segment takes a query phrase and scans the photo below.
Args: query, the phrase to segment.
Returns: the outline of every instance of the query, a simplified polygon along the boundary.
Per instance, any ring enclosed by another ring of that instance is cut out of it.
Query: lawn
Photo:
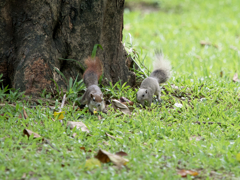
[[[214,0],[210,1],[194,0],[149,0],[144,3],[139,0],[127,0],[124,15],[124,21],[123,42],[130,53],[137,52],[136,61],[143,64],[151,70],[155,49],[161,49],[165,57],[171,61],[173,69],[172,76],[168,82],[163,85],[162,102],[160,106],[155,100],[151,107],[144,109],[138,106],[135,99],[137,90],[123,85],[119,82],[116,86],[102,87],[105,97],[115,98],[126,97],[134,102],[131,115],[125,115],[119,110],[115,111],[110,104],[108,114],[102,114],[101,117],[86,112],[86,108],[80,111],[70,103],[65,105],[62,110],[65,111],[64,119],[60,121],[54,118],[52,107],[60,107],[62,95],[59,95],[59,101],[44,101],[49,95],[43,92],[41,99],[32,104],[21,94],[10,91],[10,94],[3,94],[4,90],[0,90],[0,179],[95,179],[181,179],[180,170],[191,170],[193,176],[189,175],[184,179],[240,179],[240,110],[239,81],[233,79],[235,73],[239,73],[240,63],[239,59],[240,41],[239,21],[240,17],[240,0]],[[113,153],[123,151],[128,154],[125,158],[130,161],[124,166],[116,166],[114,162],[104,163],[97,167],[86,165],[87,160],[95,157],[100,149]],[[68,121],[81,121],[88,127],[89,133],[84,132],[75,128],[71,129],[66,126]],[[81,83],[69,84],[67,96],[75,97],[77,92],[83,89]],[[28,129],[42,136],[37,138],[22,134],[24,129]]]

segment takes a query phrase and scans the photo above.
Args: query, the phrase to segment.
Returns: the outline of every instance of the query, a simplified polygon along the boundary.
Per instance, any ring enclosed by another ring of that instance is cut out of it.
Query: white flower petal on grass
[[[174,106],[181,108],[182,108],[183,105],[179,103],[175,103]]]

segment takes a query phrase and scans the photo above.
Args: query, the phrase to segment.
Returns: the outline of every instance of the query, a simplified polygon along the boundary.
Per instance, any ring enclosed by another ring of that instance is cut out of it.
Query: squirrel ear
[[[145,92],[147,95],[147,90]]]

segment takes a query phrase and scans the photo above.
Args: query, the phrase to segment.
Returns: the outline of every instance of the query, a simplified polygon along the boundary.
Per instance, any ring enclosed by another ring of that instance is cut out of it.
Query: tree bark
[[[104,79],[106,78],[113,83],[119,81],[126,82],[130,85],[134,85],[135,81],[135,74],[129,71],[126,65],[127,54],[121,42],[122,38],[123,20],[124,0],[0,0],[0,74],[3,74],[3,83],[21,91],[26,91],[26,94],[38,95],[44,89],[54,89],[54,81],[65,90],[67,83],[55,69],[61,71],[68,80],[71,76],[74,80],[77,75],[81,78],[84,71],[78,63],[71,61],[59,60],[59,58],[70,59],[74,59],[78,61],[83,65],[84,59],[91,55],[94,44],[102,44],[103,50],[97,50],[97,55],[103,63],[104,75]]]

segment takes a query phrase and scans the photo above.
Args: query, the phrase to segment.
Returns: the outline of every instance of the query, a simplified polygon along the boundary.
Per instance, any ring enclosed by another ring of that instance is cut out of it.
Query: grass
[[[65,105],[63,109],[66,113],[62,125],[59,121],[52,122],[53,112],[46,101],[32,109],[30,103],[26,100],[18,101],[18,97],[13,93],[9,95],[0,92],[0,101],[7,104],[0,108],[0,162],[0,179],[29,179],[33,177],[40,179],[182,179],[177,173],[178,169],[194,170],[200,174],[195,179],[240,179],[240,163],[235,157],[240,151],[240,140],[239,135],[240,123],[239,82],[232,82],[233,74],[239,71],[239,29],[240,4],[237,0],[219,1],[215,0],[210,2],[197,0],[191,1],[163,0],[158,4],[159,11],[150,12],[146,10],[136,11],[125,10],[124,19],[125,26],[123,39],[126,46],[131,46],[139,53],[138,60],[151,69],[151,61],[154,56],[154,49],[161,48],[165,56],[173,63],[173,75],[169,82],[163,86],[162,104],[158,105],[155,101],[148,109],[138,108],[136,102],[133,106],[133,116],[122,115],[120,111],[115,112],[110,105],[108,115],[102,114],[102,119],[98,120],[98,116],[92,116],[84,110],[80,111],[73,109],[72,104]],[[129,164],[120,170],[110,163],[104,164],[99,168],[88,170],[83,168],[87,159],[95,156],[100,148],[113,153],[121,150],[128,153]],[[103,91],[106,97],[117,97],[124,96],[135,102],[136,91],[119,82],[116,86],[103,87]],[[66,128],[67,121],[81,121],[86,124],[90,131],[89,135],[78,130]],[[25,127],[50,140],[54,148],[32,137],[28,138],[22,134]],[[73,81],[69,85],[69,93],[74,100],[77,89],[83,89],[82,84]],[[19,118],[24,105],[28,118]],[[201,40],[213,44],[208,46],[200,46]],[[106,136],[105,133],[121,138],[112,139]],[[8,105],[11,101],[15,101],[15,106]],[[86,152],[79,148],[85,146]],[[77,133],[76,138],[72,137],[73,133]],[[133,42],[130,42],[129,32]],[[186,179],[193,179],[189,175]],[[149,0],[148,3],[157,2]],[[183,107],[177,107],[179,103]],[[222,70],[222,77],[219,76]],[[42,97],[46,97],[45,92]]]

